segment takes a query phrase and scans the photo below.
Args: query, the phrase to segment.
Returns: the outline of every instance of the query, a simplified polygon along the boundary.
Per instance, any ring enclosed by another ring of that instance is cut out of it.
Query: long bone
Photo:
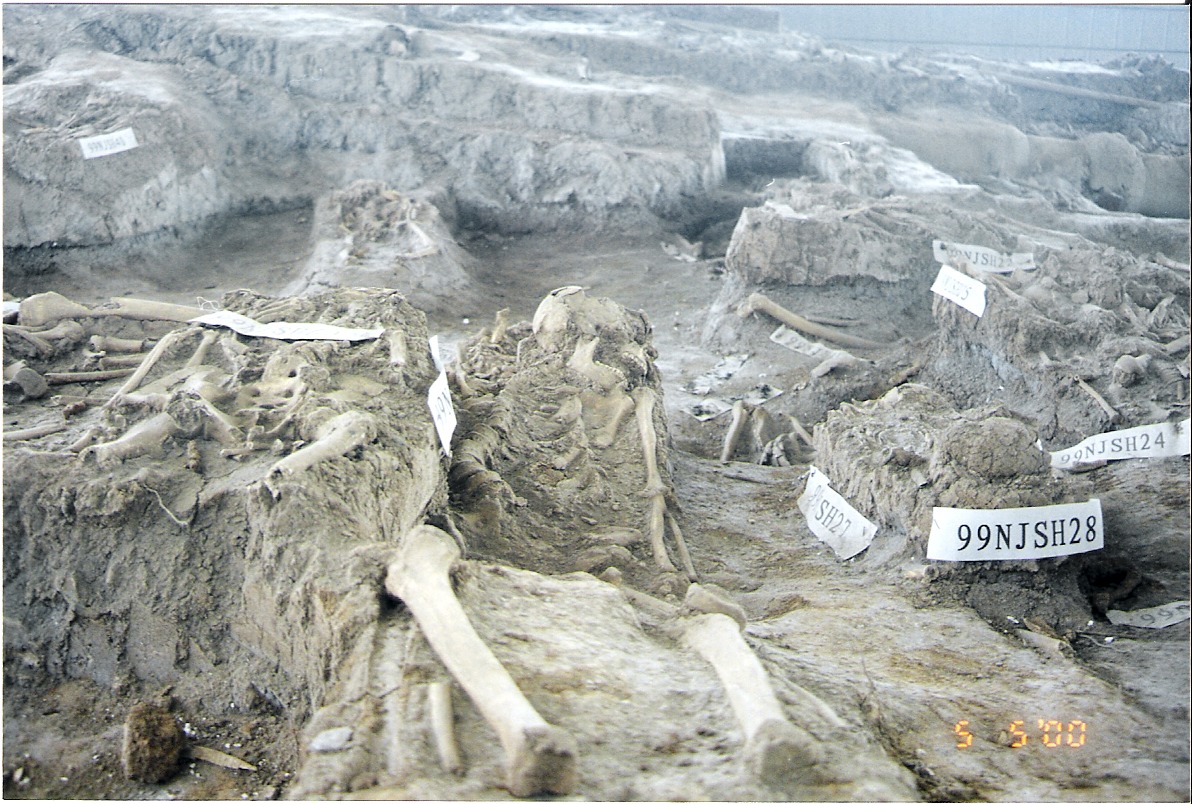
[[[427,705],[430,724],[440,765],[444,771],[453,774],[461,774],[463,767],[454,733],[453,713],[450,682],[436,681],[427,685]]]
[[[726,614],[710,613],[689,618],[684,627],[684,640],[712,665],[723,686],[745,738],[745,752],[754,772],[764,783],[777,786],[813,774],[823,755],[821,746],[807,733],[787,720],[761,663],[740,634],[738,623]]]
[[[277,479],[295,475],[322,461],[332,459],[343,455],[354,448],[371,440],[376,433],[377,423],[372,415],[357,411],[350,411],[329,419],[318,427],[315,441],[299,449],[275,463],[266,473],[265,484],[276,499],[280,491],[273,486]]]
[[[388,567],[385,588],[407,605],[436,654],[472,699],[482,715],[497,734],[506,757],[506,785],[513,795],[523,797],[544,794],[571,794],[577,780],[576,766],[577,743],[569,733],[546,722],[527,700],[508,673],[477,634],[452,589],[450,571],[461,555],[455,541],[445,532],[430,525],[419,525],[404,535],[395,560]]]
[[[656,453],[657,445],[653,417],[653,411],[656,400],[655,391],[643,385],[633,392],[635,411],[641,439],[646,470],[646,485],[641,495],[650,498],[650,508],[648,523],[651,545],[656,564],[661,571],[677,572],[667,553],[664,542],[666,505],[665,500],[665,487],[658,469]]]
[[[583,409],[593,411],[598,418],[607,417],[604,423],[598,427],[591,440],[593,445],[599,448],[607,448],[613,444],[617,433],[623,421],[635,408],[633,400],[619,388],[615,388],[606,395],[602,396],[591,391],[581,393],[580,398]]]
[[[150,340],[140,339],[129,339],[100,335],[92,335],[89,342],[93,350],[105,352],[124,352],[135,353],[142,352],[149,348]]]
[[[753,312],[762,312],[767,314],[790,327],[810,335],[816,336],[843,345],[858,348],[880,348],[882,344],[837,331],[809,320],[783,307],[762,294],[754,292],[737,308],[738,315],[744,317]]]
[[[173,418],[166,413],[159,413],[137,424],[116,440],[87,447],[80,452],[80,458],[85,459],[90,455],[94,455],[99,466],[103,467],[145,454],[159,454],[166,439],[177,433],[179,428]]]

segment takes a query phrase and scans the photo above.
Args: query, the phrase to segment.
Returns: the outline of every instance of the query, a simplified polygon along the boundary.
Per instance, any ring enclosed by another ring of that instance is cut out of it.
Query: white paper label
[[[934,507],[927,551],[927,559],[945,561],[979,561],[1032,559],[1062,556],[1099,550],[1104,546],[1103,522],[1100,501],[1095,498],[1083,503],[1004,509],[965,509]]]
[[[955,255],[961,256],[975,269],[990,273],[1010,273],[1016,270],[1032,270],[1037,267],[1032,253],[1003,253],[986,247],[933,240],[933,251],[936,261],[945,264],[955,262]]]
[[[782,325],[771,334],[770,340],[789,349],[811,357],[829,358],[840,351],[809,340],[796,331]]]
[[[428,395],[428,402],[436,429],[445,454],[451,456],[451,438],[457,423],[457,419],[453,406],[446,372],[440,372],[438,378],[432,383]]]
[[[441,372],[445,370],[439,346],[439,335],[434,335],[429,337],[429,347],[433,362],[437,370]]]
[[[809,528],[817,537],[831,548],[841,560],[853,557],[868,547],[876,533],[878,527],[860,514],[838,493],[829,487],[829,479],[813,465],[804,491],[796,503],[806,518]]]
[[[224,310],[215,312],[192,319],[188,322],[229,328],[243,335],[251,337],[262,337],[286,340],[340,340],[355,341],[376,339],[384,332],[384,328],[368,329],[350,328],[327,324],[311,323],[271,322],[264,325],[242,314]]]
[[[978,316],[982,316],[986,306],[985,292],[987,287],[982,283],[962,273],[947,265],[941,265],[940,271],[930,290]]]
[[[1113,625],[1124,625],[1155,629],[1167,627],[1188,620],[1192,614],[1192,601],[1178,601],[1169,604],[1143,609],[1130,611],[1110,610],[1105,613]]]
[[[139,144],[131,127],[103,135],[77,139],[85,159],[90,159],[114,154],[136,148]]]
[[[1190,419],[1177,423],[1168,422],[1141,426],[1092,436],[1068,449],[1051,453],[1051,464],[1053,468],[1068,469],[1091,463],[1136,458],[1159,458],[1189,455],[1192,450],[1192,441],[1190,437]]]

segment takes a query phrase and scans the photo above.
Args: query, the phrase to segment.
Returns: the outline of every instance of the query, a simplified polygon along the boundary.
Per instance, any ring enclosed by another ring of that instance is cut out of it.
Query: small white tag
[[[1089,463],[1136,458],[1159,458],[1189,455],[1192,450],[1190,439],[1190,419],[1177,423],[1168,422],[1141,426],[1092,436],[1068,449],[1051,453],[1051,464],[1053,468],[1070,469]]]
[[[947,265],[941,265],[940,271],[930,290],[978,316],[982,316],[986,306],[985,292],[987,287],[982,283],[962,273]]]
[[[934,507],[927,551],[927,559],[945,561],[971,561],[1016,560],[1054,557],[1100,550],[1104,545],[1103,522],[1100,501],[1095,498],[1083,503],[1004,509],[966,509]]]
[[[81,148],[84,159],[90,159],[115,154],[138,147],[134,131],[129,127],[115,132],[103,135],[81,138],[77,140]]]
[[[432,417],[445,454],[451,456],[451,438],[457,423],[457,419],[453,406],[447,377],[446,373],[441,371],[438,377],[430,387],[428,395],[428,404],[432,413]]]
[[[812,357],[827,358],[840,351],[809,340],[796,331],[782,325],[771,334],[770,340],[791,350]]]
[[[1155,629],[1167,627],[1188,620],[1192,614],[1192,601],[1178,601],[1169,604],[1143,609],[1130,611],[1110,610],[1105,613],[1113,625],[1124,625]]]
[[[1037,267],[1032,253],[1003,253],[986,247],[933,240],[933,253],[937,262],[944,264],[954,262],[953,255],[960,255],[977,270],[989,273],[1011,273],[1015,270],[1032,270]]]
[[[822,541],[833,549],[839,559],[843,560],[853,557],[868,547],[876,533],[878,527],[860,514],[838,493],[829,487],[829,478],[812,465],[804,492],[796,503],[806,518],[810,530]]]
[[[384,328],[368,329],[350,328],[327,324],[313,323],[273,322],[262,324],[244,315],[230,311],[224,310],[207,314],[190,320],[189,323],[195,323],[229,328],[243,335],[251,337],[261,337],[285,340],[340,340],[355,341],[376,339],[384,332]]]
[[[434,335],[429,337],[429,347],[433,362],[437,370],[441,372],[445,370],[441,355],[439,344],[439,335]]]

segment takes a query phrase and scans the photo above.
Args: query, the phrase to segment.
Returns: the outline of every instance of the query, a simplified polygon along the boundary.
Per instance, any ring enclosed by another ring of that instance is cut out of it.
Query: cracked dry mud
[[[9,798],[496,799],[540,795],[581,800],[1188,800],[1188,621],[1158,630],[1112,624],[1105,615],[1189,598],[1188,457],[1113,461],[1073,474],[1051,469],[1048,454],[1101,432],[1188,417],[1188,227],[1152,168],[1187,162],[1187,135],[1161,98],[1132,112],[1090,102],[1079,121],[1037,111],[1038,96],[988,92],[967,62],[918,56],[887,62],[786,35],[781,52],[760,47],[777,35],[635,10],[656,32],[630,37],[607,12],[444,10],[169,10],[148,7],[83,13],[61,53],[32,8],[6,14],[6,178],[6,290],[23,301],[4,331],[4,793]],[[1104,549],[1050,559],[949,563],[924,558],[933,507],[1013,508],[1094,499],[1104,509]],[[158,144],[118,155],[140,160],[132,180],[175,170],[148,202],[102,223],[96,205],[120,180],[105,172],[74,198],[46,178],[53,131],[97,125],[148,105],[145,142],[192,128],[200,145],[178,158]],[[1033,254],[1037,269],[989,276],[982,318],[932,294],[934,238]],[[797,503],[813,464],[879,532],[867,550],[843,562],[810,531]],[[202,307],[239,312],[261,322],[314,322],[383,332],[357,341],[268,339],[188,322]],[[1101,91],[1160,93],[1162,66],[1141,62],[1084,78]],[[447,456],[430,415],[436,333],[458,422]],[[971,148],[942,149],[918,109],[945,106],[937,121]],[[250,114],[240,130],[190,96],[201,91]],[[394,118],[370,92],[418,110],[419,123]],[[278,132],[296,120],[302,147],[292,153]],[[733,85],[746,63],[759,87]],[[311,41],[311,20],[338,50]],[[378,84],[343,83],[364,69]],[[978,110],[986,127],[958,122]]]

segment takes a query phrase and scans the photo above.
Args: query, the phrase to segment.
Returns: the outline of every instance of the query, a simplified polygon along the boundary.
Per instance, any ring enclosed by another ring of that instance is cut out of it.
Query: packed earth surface
[[[218,6],[7,5],[4,10],[3,788],[6,799],[370,799],[1180,801],[1189,800],[1189,75],[1156,58],[1020,63],[920,52],[886,55],[838,49],[785,29],[765,7]]]

